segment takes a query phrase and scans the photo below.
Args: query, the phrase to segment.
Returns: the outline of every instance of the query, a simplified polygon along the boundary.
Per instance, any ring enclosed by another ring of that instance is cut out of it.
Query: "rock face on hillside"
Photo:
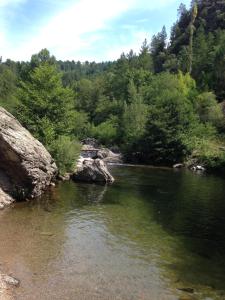
[[[72,179],[76,181],[88,182],[95,183],[93,182],[102,183],[111,183],[115,182],[113,177],[109,172],[106,165],[105,164],[102,159],[96,159],[86,158],[86,159],[81,157],[78,162],[76,170],[72,176]]]
[[[37,140],[24,128],[21,125],[13,116],[0,106],[0,204],[4,202],[4,198],[6,203],[18,198],[20,199],[31,198],[38,196],[42,193],[55,177],[58,171],[54,161],[51,156],[41,143]]]

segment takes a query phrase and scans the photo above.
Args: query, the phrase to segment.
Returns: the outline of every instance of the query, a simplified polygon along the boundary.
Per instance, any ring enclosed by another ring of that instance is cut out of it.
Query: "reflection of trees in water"
[[[223,199],[224,182],[216,177],[199,177],[189,173],[177,173],[158,170],[120,168],[117,172],[121,177],[111,186],[65,182],[60,184],[42,197],[27,204],[23,203],[17,204],[17,209],[10,209],[3,212],[0,221],[1,228],[0,235],[0,240],[5,242],[0,246],[0,257],[16,266],[19,262],[25,266],[27,272],[34,273],[45,269],[46,264],[51,271],[50,265],[60,256],[67,237],[66,229],[71,213],[73,218],[78,218],[86,213],[86,218],[93,218],[105,225],[105,230],[115,237],[104,235],[107,244],[114,249],[124,249],[123,247],[131,249],[130,254],[143,260],[148,264],[156,264],[165,277],[170,278],[176,287],[185,286],[200,286],[201,291],[207,286],[217,289],[224,289],[224,252],[225,246],[221,237],[225,230],[225,203]]]
[[[5,242],[0,248],[0,256],[7,261],[21,261],[29,268],[33,267],[39,269],[41,269],[52,260],[60,255],[61,248],[65,241],[65,230],[67,225],[65,221],[65,215],[74,209],[80,209],[91,203],[96,204],[102,202],[108,186],[85,184],[75,184],[67,182],[68,183],[60,183],[59,186],[48,191],[41,197],[32,201],[16,204],[16,208],[9,209],[2,212],[0,222],[1,227],[0,234],[0,240]],[[34,256],[33,253],[37,254],[38,248],[38,257]]]
[[[169,264],[165,267],[177,276],[178,280],[185,282],[191,285],[202,285],[202,287],[213,289],[224,289],[225,273],[225,241],[224,237],[225,227],[225,212],[224,189],[225,185],[222,179],[212,176],[198,176],[188,172],[181,172],[176,174],[171,172],[167,176],[163,176],[155,185],[157,188],[151,194],[147,186],[143,189],[142,194],[143,198],[148,201],[145,195],[152,194],[152,205],[150,212],[158,224],[162,225],[163,229],[177,240],[177,244],[173,246],[173,250],[172,254],[174,263]]]
[[[104,196],[106,192],[108,187],[107,185],[93,184],[89,184],[77,183],[76,186],[76,198],[80,199],[83,203],[83,204],[87,204],[87,203],[91,204],[95,204],[100,203],[103,201],[104,201]]]
[[[176,173],[172,171],[143,169],[140,173],[140,167],[139,172],[135,172],[136,179],[132,171],[123,170],[123,174],[127,179],[124,185],[126,189],[124,194],[117,196],[118,207],[105,210],[104,218],[110,232],[116,236],[127,239],[129,245],[143,253],[143,259],[152,259],[156,252],[156,260],[165,271],[165,276],[173,280],[174,284],[201,286],[201,292],[208,288],[211,295],[218,289],[224,290],[225,274],[225,242],[224,238],[225,226],[225,210],[224,191],[225,185],[222,179],[212,176],[199,176],[183,172]],[[112,190],[106,195],[109,199]],[[129,180],[130,189],[126,187]]]

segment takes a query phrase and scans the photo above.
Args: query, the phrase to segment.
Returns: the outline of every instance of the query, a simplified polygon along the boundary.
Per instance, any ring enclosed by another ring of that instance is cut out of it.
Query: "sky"
[[[177,18],[177,10],[181,2],[181,0],[0,0],[0,56],[5,60],[8,58],[18,61],[29,61],[32,54],[38,53],[41,49],[46,48],[59,60],[92,61],[100,62],[118,59],[122,52],[128,53],[132,48],[137,54],[145,38],[150,42],[152,35],[160,31],[165,24],[168,35],[172,25]],[[182,0],[183,3],[189,8],[190,4],[190,0]]]

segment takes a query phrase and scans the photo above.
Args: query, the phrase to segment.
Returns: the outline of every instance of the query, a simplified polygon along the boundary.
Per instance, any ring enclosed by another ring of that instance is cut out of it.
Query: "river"
[[[161,168],[120,166],[110,168],[117,181],[112,185],[106,186],[69,182],[62,182],[38,200],[26,203],[18,203],[0,213],[0,259],[3,270],[22,280],[20,287],[13,290],[16,300],[48,300],[113,299],[130,300],[135,299],[152,300],[193,299],[225,299],[225,180],[215,176],[194,174],[188,171],[179,171]]]

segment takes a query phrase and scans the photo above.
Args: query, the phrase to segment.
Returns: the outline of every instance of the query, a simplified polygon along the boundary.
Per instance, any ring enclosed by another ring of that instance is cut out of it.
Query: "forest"
[[[119,59],[115,61],[102,63],[73,61],[58,61],[46,48],[32,56],[29,62],[16,62],[9,59],[0,62],[0,104],[18,118],[25,127],[46,146],[56,161],[62,173],[69,171],[73,167],[80,148],[80,141],[87,137],[97,138],[103,145],[121,151],[128,162],[170,166],[177,162],[200,163],[210,170],[225,171],[225,30],[225,0],[199,0],[193,1],[189,9],[182,3],[178,10],[178,18],[168,35],[165,27],[152,37],[151,41],[144,40],[139,52],[122,53]]]

